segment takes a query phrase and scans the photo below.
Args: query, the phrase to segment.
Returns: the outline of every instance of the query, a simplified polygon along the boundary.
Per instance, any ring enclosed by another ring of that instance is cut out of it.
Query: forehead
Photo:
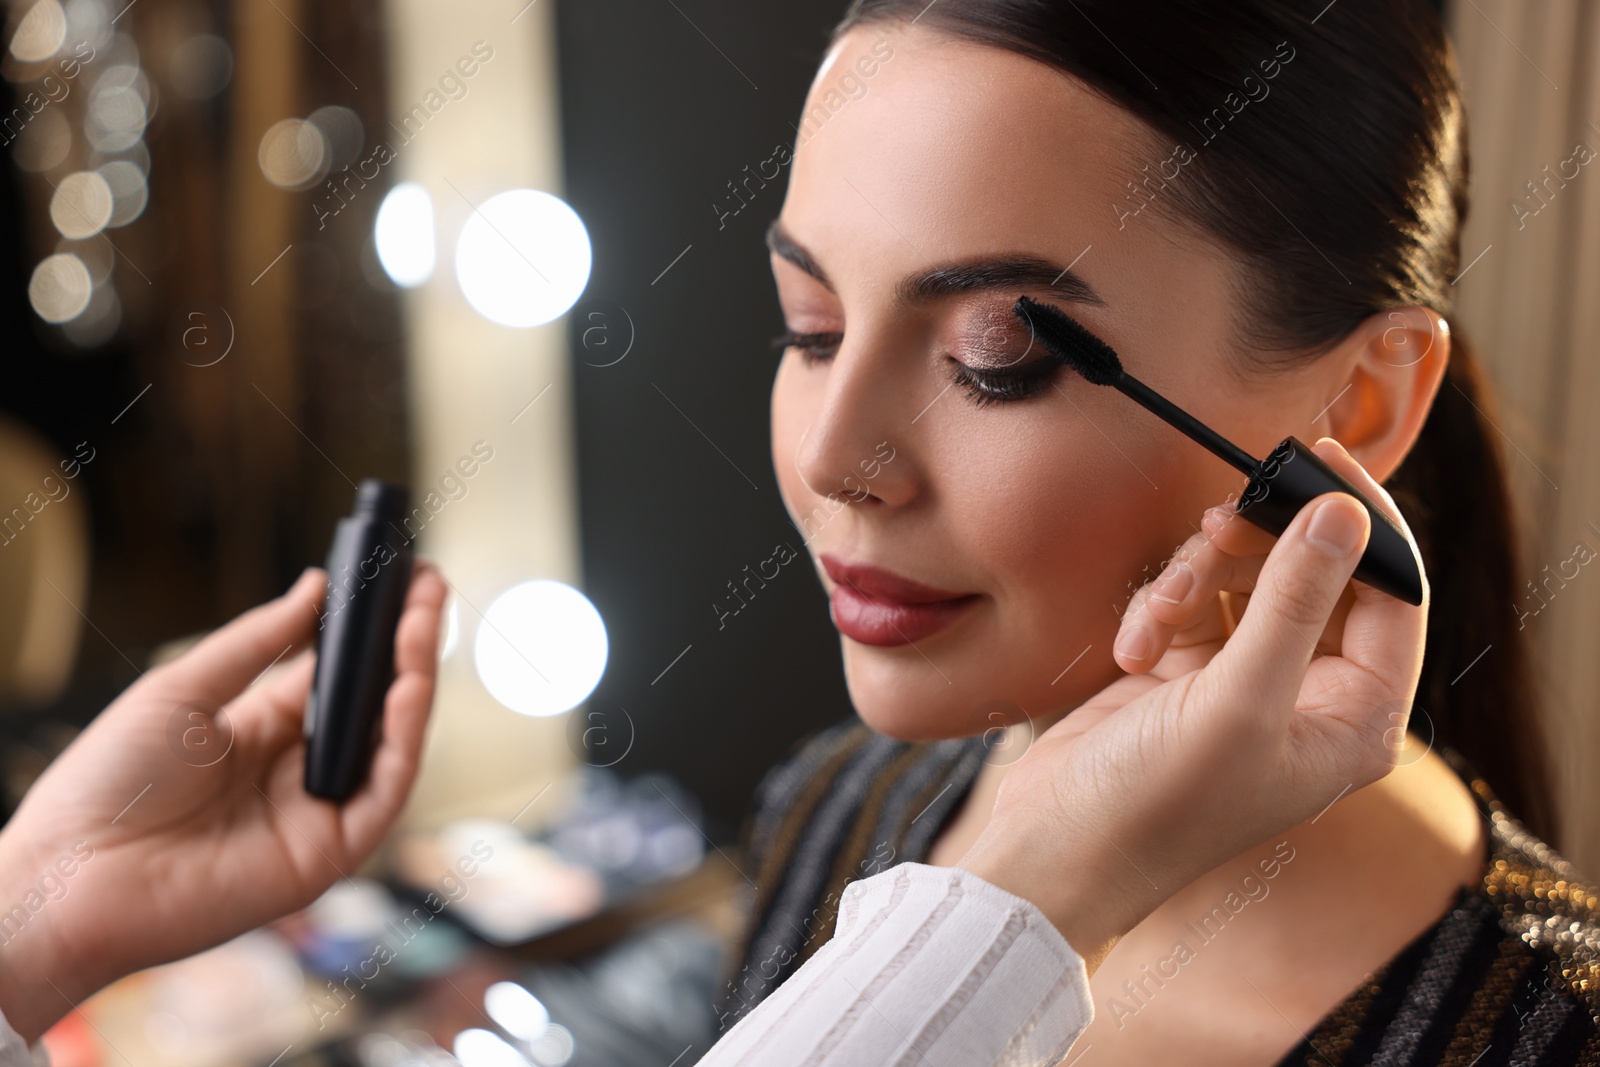
[[[924,25],[861,24],[844,35],[824,60],[806,97],[782,219],[784,226],[832,276],[857,293],[892,285],[894,279],[932,264],[989,253],[1030,252],[1067,262],[1088,248],[1079,269],[1113,305],[1130,313],[1153,293],[1211,319],[1227,291],[1224,273],[1229,269],[1215,244],[1174,223],[1160,194],[1134,218],[1125,214],[1150,198],[1127,185],[1149,178],[1174,149],[1141,120],[1062,71],[1005,49],[964,40]]]
[[[1156,161],[1154,131],[1067,74],[1016,53],[967,41],[919,26],[872,24],[854,27],[825,58],[807,96],[797,139],[793,182],[823,187],[831,197],[854,188],[870,200],[892,185],[900,202],[918,205],[920,214],[944,226],[955,225],[965,247],[967,235],[1026,211],[1114,218],[1110,207],[1143,163]]]

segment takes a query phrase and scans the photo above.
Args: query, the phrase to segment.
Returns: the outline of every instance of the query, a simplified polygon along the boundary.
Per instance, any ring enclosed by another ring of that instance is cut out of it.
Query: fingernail
[[[1149,651],[1150,643],[1150,636],[1146,630],[1139,626],[1124,630],[1116,640],[1114,650],[1125,659],[1142,660]]]
[[[1336,500],[1330,500],[1320,504],[1307,529],[1306,540],[1313,547],[1334,559],[1343,560],[1354,551],[1362,535],[1362,524],[1357,514]]]
[[[1164,571],[1151,588],[1150,599],[1176,605],[1181,603],[1191,590],[1194,583],[1193,569],[1185,562],[1180,562]]]

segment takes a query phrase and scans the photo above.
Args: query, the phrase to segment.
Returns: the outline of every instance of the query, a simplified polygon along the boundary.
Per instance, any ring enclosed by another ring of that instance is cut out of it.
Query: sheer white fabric
[[[1031,902],[1014,896],[964,869],[905,863],[851,884],[844,892],[834,937],[774,992],[753,1009],[699,1061],[702,1067],[848,1065],[1053,1067],[1093,1017],[1085,961]]]

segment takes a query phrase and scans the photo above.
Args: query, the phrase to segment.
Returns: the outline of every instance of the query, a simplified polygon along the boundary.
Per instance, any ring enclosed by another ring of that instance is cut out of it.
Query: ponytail
[[[1417,442],[1385,485],[1409,520],[1432,585],[1425,656],[1409,727],[1421,739],[1456,748],[1489,783],[1497,796],[1532,833],[1549,842],[1558,839],[1557,813],[1550,790],[1543,727],[1532,682],[1528,650],[1518,615],[1518,555],[1512,505],[1500,450],[1493,436],[1492,391],[1462,332],[1453,329],[1448,369]]]

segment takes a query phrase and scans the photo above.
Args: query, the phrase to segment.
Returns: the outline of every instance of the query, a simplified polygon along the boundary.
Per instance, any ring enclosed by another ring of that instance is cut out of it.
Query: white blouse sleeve
[[[850,884],[843,893],[835,935],[786,981],[750,1011],[699,1060],[700,1067],[734,1067],[738,1065],[888,1065],[906,1067],[927,1063],[1054,1067],[1094,1016],[1085,962],[1035,906],[964,869],[905,863]]]

